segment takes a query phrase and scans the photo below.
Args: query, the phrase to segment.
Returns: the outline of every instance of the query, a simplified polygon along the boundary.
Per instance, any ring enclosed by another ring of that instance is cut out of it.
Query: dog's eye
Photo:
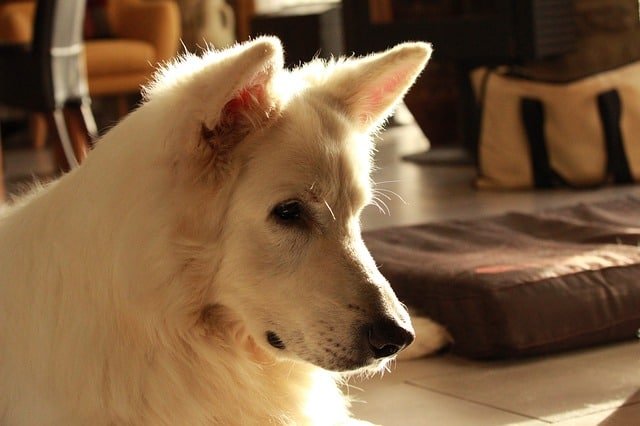
[[[272,214],[279,222],[287,224],[294,224],[298,222],[302,219],[303,215],[303,207],[301,202],[296,200],[290,200],[279,204],[272,209]]]

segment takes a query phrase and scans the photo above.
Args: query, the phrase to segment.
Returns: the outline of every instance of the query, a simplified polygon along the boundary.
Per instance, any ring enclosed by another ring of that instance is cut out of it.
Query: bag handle
[[[607,167],[608,171],[613,177],[615,183],[631,183],[633,180],[625,150],[620,126],[622,105],[618,91],[614,89],[598,95],[597,100],[600,117],[604,131],[606,144],[607,162]]]
[[[527,97],[522,97],[520,104],[520,112],[525,131],[529,149],[534,181],[534,187],[539,188],[552,188],[560,178],[552,169],[550,163],[547,144],[544,129],[545,112],[543,103],[538,99]]]
[[[560,184],[571,186],[553,170],[550,163],[547,143],[544,129],[545,113],[544,104],[538,99],[530,97],[522,97],[520,104],[520,110],[530,154],[531,164],[534,177],[534,188],[551,188]],[[618,91],[614,89],[602,93],[597,96],[598,111],[604,131],[607,162],[607,170],[604,185],[611,175],[615,183],[632,183],[633,179],[624,147],[623,138],[620,126],[622,106]]]

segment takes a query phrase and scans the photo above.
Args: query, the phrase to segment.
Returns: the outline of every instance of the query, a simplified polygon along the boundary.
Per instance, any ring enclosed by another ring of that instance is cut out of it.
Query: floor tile
[[[6,168],[5,173],[7,178],[11,180],[28,179],[34,175],[47,174],[53,173],[55,169],[52,156],[51,151],[47,149],[16,149],[8,150],[5,154]]]
[[[545,425],[546,423],[496,409],[450,397],[406,384],[392,384],[384,388],[374,389],[368,389],[360,395],[356,391],[351,392],[352,396],[366,399],[366,403],[354,402],[353,411],[356,417],[378,424],[390,426],[424,426],[428,425],[469,426],[525,425],[530,426]]]
[[[525,361],[514,362],[477,364],[474,371],[467,366],[464,373],[453,375],[434,375],[408,380],[412,384],[447,395],[551,422],[556,422],[605,410],[640,401],[640,343],[632,342],[549,357],[540,357]]]
[[[436,355],[424,358],[406,361],[395,361],[389,364],[387,371],[367,379],[352,378],[349,382],[355,386],[359,386],[365,382],[368,388],[406,382],[412,379],[448,375],[462,374],[468,371],[472,371],[477,368],[476,364],[472,361],[459,357],[451,355]]]
[[[596,425],[601,426],[632,426],[640,424],[640,403],[636,403],[636,404],[623,406],[613,410],[608,410],[581,417],[571,419],[553,424],[559,426],[592,426]]]
[[[640,196],[640,186],[634,185],[610,186],[583,190],[559,189],[543,191],[522,190],[518,191],[481,190],[474,189],[473,182],[476,175],[474,166],[423,165],[401,160],[402,155],[423,151],[430,144],[416,126],[401,126],[382,133],[375,158],[376,168],[371,178],[388,198],[382,197],[390,213],[383,214],[377,208],[370,206],[365,209],[362,217],[363,229],[375,229],[390,226],[409,225],[438,220],[461,219],[471,219],[494,214],[500,214],[510,210],[528,212],[578,203],[605,199],[632,194]]]

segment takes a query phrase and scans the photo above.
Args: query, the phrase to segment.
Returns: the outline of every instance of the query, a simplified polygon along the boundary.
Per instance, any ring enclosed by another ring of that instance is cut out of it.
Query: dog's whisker
[[[390,201],[391,199],[391,197],[386,194],[382,192],[378,189],[375,190],[376,195],[381,196],[385,198]]]
[[[359,392],[363,392],[363,388],[357,386],[352,384],[347,381],[346,381],[342,384],[349,390],[353,390],[352,389]],[[347,380],[352,378],[350,376],[346,378],[348,379]]]
[[[336,217],[333,211],[330,206],[326,200],[323,200],[331,215],[334,221],[336,221]]]
[[[388,193],[397,197],[403,204],[408,205],[408,204],[404,198],[394,191],[388,189],[382,188],[376,188],[376,192],[377,191]]]
[[[391,183],[395,183],[402,182],[402,180],[389,180],[387,181],[380,181],[378,182],[374,181],[373,183],[375,186],[383,184]]]
[[[377,197],[376,198],[377,202],[381,204],[384,208],[389,216],[390,215],[391,215],[390,209],[388,205],[387,205],[385,201]]]
[[[379,212],[383,214],[384,215],[386,215],[386,213],[379,204],[377,200],[375,198],[373,199],[372,199],[370,204],[378,208]]]
[[[384,368],[386,372],[391,373],[397,361],[397,357],[396,359],[395,357],[385,364]]]

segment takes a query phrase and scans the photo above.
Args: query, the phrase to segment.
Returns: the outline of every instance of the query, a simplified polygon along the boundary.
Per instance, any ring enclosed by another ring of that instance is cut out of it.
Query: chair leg
[[[47,140],[47,122],[46,117],[43,113],[35,112],[29,115],[29,127],[33,144],[36,149],[41,149],[45,147]]]
[[[57,138],[62,150],[69,169],[75,168],[79,164],[70,135],[68,131],[63,108],[56,108],[51,114],[58,138]]]
[[[123,94],[118,96],[117,95],[116,101],[117,105],[117,109],[118,119],[121,119],[129,113],[129,101],[127,95]]]
[[[0,204],[1,204],[5,201],[6,197],[5,179],[4,172],[4,162],[2,148],[2,141],[1,128],[0,131]]]
[[[99,136],[96,122],[89,103],[87,101],[83,101],[80,105],[80,112],[86,129],[92,143],[96,141]]]
[[[86,157],[91,147],[92,140],[89,129],[90,125],[85,119],[85,115],[79,105],[65,107],[66,122],[75,156],[80,164]]]
[[[92,145],[92,141],[97,137],[97,127],[92,113],[89,104],[84,103],[72,105],[54,110],[51,115],[58,137],[59,146],[62,148],[63,158],[59,158],[59,164],[61,164],[61,169],[68,170],[75,168],[85,159]]]

